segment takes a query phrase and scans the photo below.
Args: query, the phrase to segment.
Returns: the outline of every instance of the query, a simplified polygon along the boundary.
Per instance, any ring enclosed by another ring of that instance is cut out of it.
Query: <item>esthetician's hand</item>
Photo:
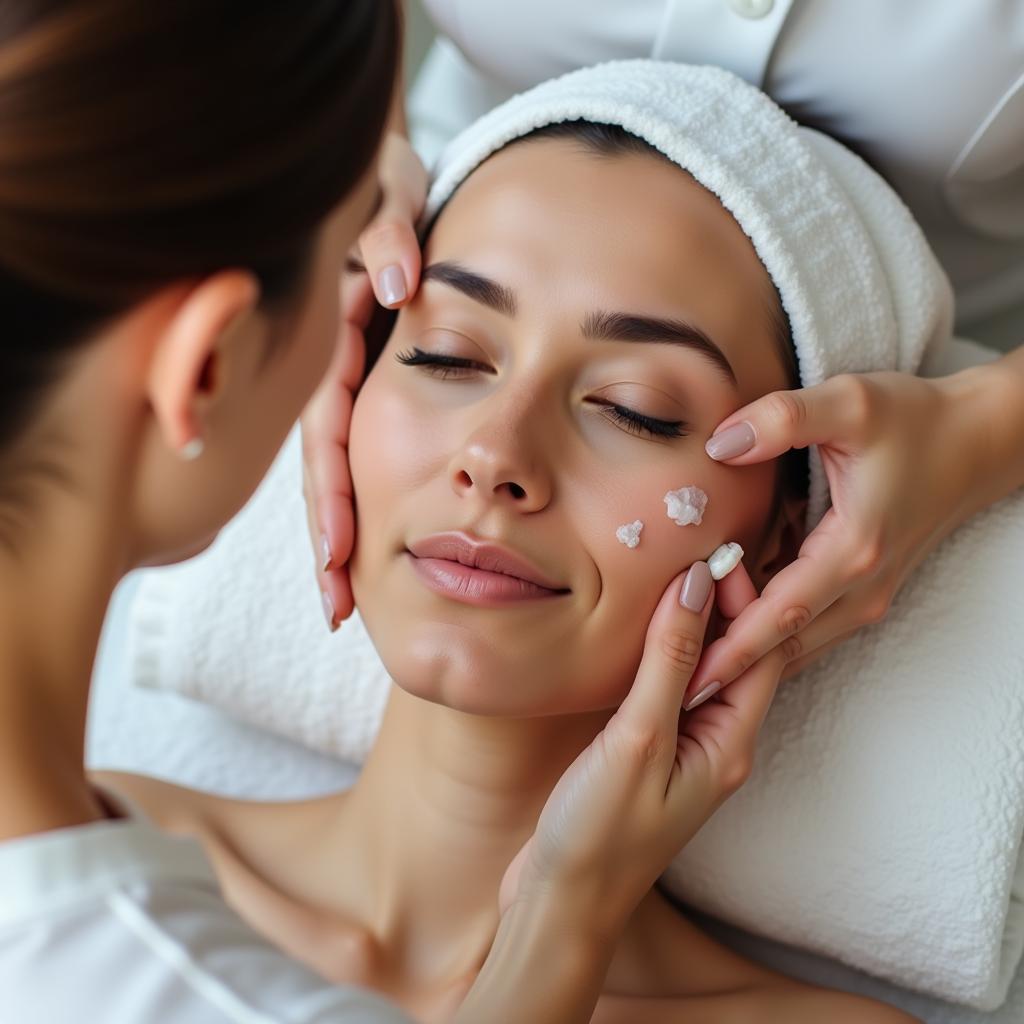
[[[398,308],[410,299],[419,285],[421,255],[414,226],[425,203],[428,176],[407,138],[394,132],[386,136],[378,168],[383,197],[381,209],[359,238],[358,251],[368,274],[345,275],[341,290],[341,326],[335,357],[327,376],[302,415],[304,486],[308,523],[315,554],[317,578],[329,627],[333,629],[353,612],[353,601],[347,566],[354,544],[354,520],[347,446],[354,397],[362,380],[366,353],[365,335],[376,301],[389,308]]]
[[[1020,484],[1006,477],[1009,460],[995,448],[995,424],[1007,423],[1012,402],[1004,401],[1006,414],[999,413],[1001,393],[986,368],[979,367],[944,378],[925,379],[894,372],[836,376],[815,387],[766,395],[725,419],[707,444],[709,456],[738,467],[776,457],[789,449],[818,444],[829,482],[833,506],[803,543],[797,559],[770,580],[759,597],[739,615],[722,638],[709,645],[690,685],[690,696],[715,680],[727,685],[769,651],[781,651],[787,663],[784,676],[793,675],[861,627],[882,620],[904,581],[945,536],[976,512]]]
[[[597,927],[600,934],[616,934],[675,855],[749,774],[757,737],[783,668],[781,651],[763,658],[717,699],[681,714],[681,701],[701,654],[705,630],[717,595],[707,565],[700,561],[668,587],[651,620],[640,667],[628,696],[599,735],[564,773],[543,809],[534,834],[511,863],[501,886],[500,903],[503,910],[517,902],[572,893],[585,911],[576,927]],[[717,585],[719,608],[732,619],[755,591],[740,567]]]

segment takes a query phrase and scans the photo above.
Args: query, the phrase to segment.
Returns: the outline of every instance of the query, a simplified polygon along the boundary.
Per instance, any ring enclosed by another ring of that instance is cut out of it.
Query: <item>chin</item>
[[[492,648],[476,637],[467,637],[459,626],[423,630],[417,635],[391,636],[375,644],[394,683],[411,696],[466,714],[484,717],[530,718],[585,713],[616,708],[629,688],[619,678],[614,681],[597,679],[589,667],[556,664],[542,655],[517,659]]]

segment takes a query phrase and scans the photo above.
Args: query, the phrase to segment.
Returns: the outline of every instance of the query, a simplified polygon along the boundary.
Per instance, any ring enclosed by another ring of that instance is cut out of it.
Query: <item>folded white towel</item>
[[[1024,924],[1017,876],[1024,811],[1024,658],[1018,632],[1024,611],[1019,585],[1024,559],[1024,494],[1017,494],[955,533],[907,586],[884,624],[865,632],[783,690],[770,716],[754,777],[682,854],[668,884],[690,902],[744,927],[829,955],[936,996],[986,1008],[1001,1002],[1024,944]],[[575,73],[508,102],[453,142],[429,201],[431,214],[474,166],[506,141],[552,121],[575,117],[617,123],[649,140],[717,194],[748,233],[775,282],[791,321],[804,384],[847,370],[916,369],[925,356],[938,373],[950,317],[948,285],[904,206],[871,170],[830,140],[798,127],[760,93],[723,71],[626,61]],[[359,761],[371,744],[386,694],[387,678],[357,620],[331,638],[324,629],[311,575],[296,444],[292,441],[257,497],[206,555],[191,564],[153,574],[139,588],[136,671],[141,682],[194,696],[323,751]],[[812,459],[812,522],[827,506],[826,482],[819,461]]]

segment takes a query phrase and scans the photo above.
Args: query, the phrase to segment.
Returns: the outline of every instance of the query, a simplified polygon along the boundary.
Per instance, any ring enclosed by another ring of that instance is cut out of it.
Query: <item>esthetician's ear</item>
[[[150,362],[147,390],[160,430],[167,444],[173,451],[184,454],[200,449],[205,436],[204,416],[223,392],[233,341],[254,328],[253,317],[259,298],[259,286],[254,274],[240,270],[224,270],[208,276],[189,288],[175,304],[164,321]]]
[[[796,559],[806,535],[804,526],[808,502],[806,498],[783,498],[780,509],[770,534],[764,544],[755,566],[749,568],[750,576],[759,594],[774,575]]]

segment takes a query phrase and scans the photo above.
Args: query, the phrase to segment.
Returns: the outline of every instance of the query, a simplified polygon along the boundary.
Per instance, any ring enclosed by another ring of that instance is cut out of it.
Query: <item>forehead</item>
[[[570,139],[544,139],[519,142],[492,156],[462,184],[438,219],[427,245],[426,262],[453,258],[509,287],[518,294],[523,316],[576,318],[598,308],[687,320],[707,333],[724,352],[736,371],[743,402],[789,384],[776,341],[772,307],[777,302],[772,284],[749,239],[718,199],[677,166],[653,154],[597,155]]]

